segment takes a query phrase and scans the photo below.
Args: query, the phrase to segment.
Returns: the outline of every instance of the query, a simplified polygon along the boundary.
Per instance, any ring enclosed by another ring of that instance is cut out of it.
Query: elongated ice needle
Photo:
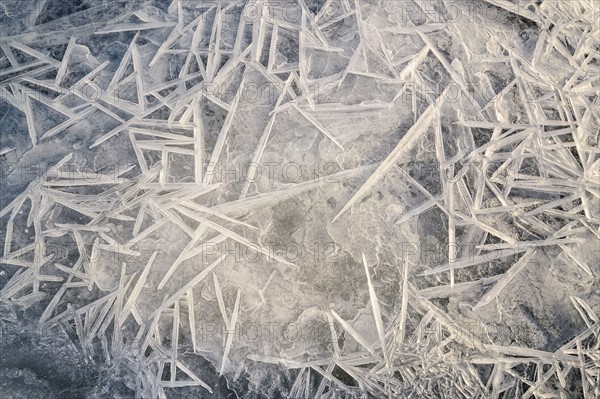
[[[134,237],[138,235],[142,225],[145,215],[146,205],[147,207],[146,203],[142,203],[138,212],[132,232],[132,234]]]
[[[447,182],[446,189],[448,212],[448,254],[450,266],[450,284],[452,288],[455,283],[454,263],[456,260],[457,247],[456,236],[456,222],[454,210],[454,206],[455,199],[454,188],[455,184],[453,180],[454,178],[454,167],[449,168],[452,175],[452,180]]]
[[[380,342],[384,356],[387,357],[385,342],[385,332],[380,308],[379,303],[373,284],[371,280],[370,273],[366,260],[364,253],[363,252],[362,257],[363,263],[366,273],[369,292],[373,315],[377,331],[379,336]]]
[[[112,342],[112,353],[117,354],[121,351],[122,343],[122,336],[123,332],[121,327],[122,325],[120,316],[122,309],[125,294],[129,285],[133,281],[133,277],[128,279],[126,277],[126,272],[127,266],[126,262],[122,262],[120,279],[117,293],[111,317],[107,320],[101,329],[104,330],[108,327],[108,323],[110,319],[114,319]]]
[[[231,349],[235,332],[237,322],[239,314],[239,309],[241,293],[241,289],[238,290],[235,303],[231,318],[229,321],[227,328],[227,334],[223,356],[220,369],[220,375],[223,375],[228,358],[229,353]]]
[[[408,284],[408,259],[403,259],[402,264],[403,264],[402,275],[402,293],[401,306],[399,326],[400,331],[399,340],[399,344],[402,345],[406,336],[406,320],[408,312],[409,287]]]
[[[26,95],[26,101],[24,107],[27,123],[30,138],[33,146],[37,145],[38,137],[32,108],[31,97],[28,95]]]
[[[330,362],[327,366],[326,370],[324,372],[321,367],[313,366],[312,368],[316,371],[323,376],[323,378],[315,394],[316,398],[322,397],[324,391],[327,386],[327,382],[330,381],[335,382],[343,386],[337,378],[333,377],[331,373],[332,373],[335,367],[335,362]]]
[[[157,288],[160,290],[163,288],[170,278],[175,272],[180,264],[185,260],[192,250],[198,243],[200,239],[205,233],[207,228],[207,224],[201,224],[195,231],[193,236],[177,258],[172,264],[159,284]]]
[[[275,121],[276,114],[270,115],[270,117],[261,136],[258,146],[255,152],[252,160],[248,168],[244,185],[240,194],[240,199],[244,199],[249,190],[252,183],[257,183],[254,181],[257,177],[257,171],[259,167],[259,163],[269,138]]]
[[[227,330],[229,329],[229,317],[228,317],[222,293],[219,282],[218,281],[217,275],[213,273],[213,278],[216,297],[219,307],[222,316]]]
[[[214,262],[207,266],[191,280],[177,292],[163,301],[162,305],[151,314],[151,318],[155,316],[169,307],[190,289],[194,287],[206,278],[208,274],[212,272],[214,268],[223,262],[227,258],[227,254],[225,254],[214,261]]]
[[[161,45],[150,62],[148,67],[153,67],[160,58],[164,55],[166,50],[181,37],[182,33],[182,28],[181,24],[176,24],[171,31],[168,37]]]
[[[8,45],[6,43],[2,42],[1,44],[0,42],[0,48],[8,59],[12,66],[15,67],[19,67],[19,65],[20,65],[18,61],[15,57],[12,51]]]
[[[95,282],[97,278],[97,269],[100,256],[99,240],[96,238],[93,244],[91,253],[87,269],[88,269],[89,281],[88,290],[91,291]]]
[[[205,173],[204,179],[204,183],[211,184],[215,174],[214,172],[222,150],[225,144],[229,130],[231,126],[235,113],[243,92],[245,84],[245,76],[241,82],[236,94],[231,105],[231,109],[227,115],[224,123],[219,133],[219,135],[213,149],[210,160]]]
[[[491,251],[483,255],[475,256],[468,256],[457,260],[453,265],[455,270],[473,266],[482,263],[505,257],[512,256],[527,250],[527,248],[517,246],[506,249],[502,249],[494,251]],[[447,264],[428,270],[422,273],[421,276],[433,275],[442,272],[450,271],[451,266],[450,264]]]
[[[166,28],[172,27],[176,25],[176,23],[170,22],[149,22],[144,24],[132,23],[125,23],[117,25],[113,25],[109,27],[98,31],[94,34],[108,34],[124,32],[131,31],[135,31]]]
[[[205,213],[209,215],[217,217],[223,220],[231,223],[249,228],[253,230],[257,230],[257,227],[236,219],[230,217],[212,208],[206,207],[189,200],[181,202],[185,207]]]
[[[425,135],[426,131],[430,124],[434,115],[434,106],[430,105],[415,124],[412,126],[385,160],[381,163],[377,169],[361,187],[344,206],[333,219],[332,223],[336,221],[339,217],[349,209],[356,203],[361,200],[395,163],[399,157],[409,150],[412,145],[420,138]]]
[[[179,331],[180,319],[180,310],[179,301],[174,302],[173,317],[173,322],[171,338],[171,362],[170,360],[171,371],[170,375],[172,384],[176,379],[176,374],[178,359],[177,360],[178,348]]]
[[[146,109],[143,113],[139,114],[124,122],[109,132],[103,135],[96,140],[89,148],[91,149],[96,147],[115,136],[133,124],[138,122],[145,117],[153,113],[163,107],[164,105],[161,103]],[[115,119],[123,121],[117,116]]]
[[[7,257],[10,255],[13,241],[13,236],[14,222],[21,208],[28,197],[23,195],[24,196],[17,197],[18,202],[14,204],[8,221],[6,225],[5,237],[3,257]]]
[[[123,324],[128,316],[132,308],[135,304],[144,286],[147,277],[158,253],[158,251],[154,251],[137,281],[135,286],[123,308],[120,315],[119,314],[121,324]]]
[[[341,150],[343,147],[339,142],[322,124],[307,113],[300,107],[294,102],[294,108],[299,111],[299,113],[318,129],[322,133],[337,145]]]
[[[272,131],[277,113],[271,113],[269,119],[263,131],[249,167],[246,176],[246,180],[240,194],[240,199],[244,199],[247,194],[251,185],[257,176],[257,171],[263,154]],[[294,77],[294,73],[290,73],[290,74],[285,82],[280,94],[275,105],[276,109],[281,103],[286,93],[289,89],[292,81]]]
[[[146,108],[146,104],[144,83],[143,76],[142,64],[141,59],[138,48],[136,43],[134,42],[131,53],[135,72],[136,84],[138,103],[143,112]]]
[[[63,56],[63,59],[60,67],[58,71],[55,79],[55,83],[58,87],[61,85],[64,78],[68,69],[68,66],[71,54],[75,45],[76,37],[72,36],[68,43],[67,48]]]
[[[204,138],[202,122],[201,117],[200,107],[200,103],[201,99],[192,104],[193,109],[194,129],[194,148],[195,152],[194,163],[194,179],[196,183],[201,183],[203,180],[204,147]]]
[[[504,275],[494,286],[493,288],[488,291],[474,307],[474,310],[482,307],[486,305],[492,301],[524,268],[531,263],[531,258],[535,255],[536,251],[534,250],[530,250],[525,253]]]
[[[571,296],[570,298],[574,305],[577,310],[588,327],[589,328],[596,324],[600,322],[600,320],[591,307],[584,301],[582,299],[575,296]]]
[[[275,275],[277,271],[278,270],[273,270],[270,275],[262,289],[258,290],[259,295],[261,299],[261,302],[259,303],[251,314],[251,316],[255,314],[258,309],[264,304],[265,304],[265,298],[264,294],[272,280]]]
[[[271,41],[269,51],[268,66],[267,68],[269,72],[272,72],[274,64],[277,48],[279,26],[276,21],[272,28]]]
[[[188,315],[190,327],[190,331],[193,351],[196,352],[197,350],[196,327],[195,316],[195,304],[193,292],[193,289],[189,289],[187,293]]]
[[[298,266],[277,255],[273,254],[273,252],[263,246],[257,245],[231,230],[224,227],[219,224],[198,215],[193,214],[184,208],[180,207],[176,207],[178,211],[187,216],[209,226],[209,227],[248,247],[267,256],[269,260],[274,260],[295,268],[298,268]]]
[[[61,64],[60,62],[22,43],[16,41],[12,41],[7,43],[12,47],[17,49],[36,58],[41,61],[45,62],[56,68],[60,68]]]
[[[373,355],[375,356],[374,350],[365,340],[349,323],[344,320],[333,310],[330,311],[332,315],[340,324],[352,337],[358,343],[366,349]]]
[[[8,154],[16,150],[16,148],[12,147],[5,147],[0,149],[0,156]]]
[[[58,269],[75,277],[79,278],[87,284],[88,278],[86,274],[65,266],[56,263],[55,266]]]

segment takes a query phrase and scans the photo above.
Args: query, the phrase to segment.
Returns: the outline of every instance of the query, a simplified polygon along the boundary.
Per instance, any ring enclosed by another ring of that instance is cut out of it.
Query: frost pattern
[[[3,182],[1,283],[2,326],[28,324],[20,318],[35,320],[33,329],[43,336],[63,334],[71,350],[104,370],[108,380],[93,393],[103,397],[221,397],[234,390],[239,397],[337,398],[342,397],[429,398],[591,398],[600,396],[600,296],[597,285],[600,261],[600,200],[598,3],[591,0],[394,1],[390,0],[98,1],[63,2],[42,0],[23,6],[21,2],[0,1],[0,97]]]

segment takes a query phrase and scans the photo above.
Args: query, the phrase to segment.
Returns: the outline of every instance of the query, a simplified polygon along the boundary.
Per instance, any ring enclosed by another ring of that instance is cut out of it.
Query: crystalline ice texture
[[[0,325],[8,337],[35,332],[46,355],[52,358],[51,336],[67,363],[92,365],[91,380],[77,388],[95,397],[208,397],[231,394],[241,397],[337,398],[341,397],[430,398],[591,398],[600,396],[599,337],[600,200],[598,3],[590,0],[491,0],[471,1],[381,0],[115,1],[1,0],[0,5],[0,151],[2,174],[0,297]],[[57,391],[55,379],[10,364],[1,367],[0,381],[11,393]],[[19,359],[26,351],[9,339],[1,346]]]

